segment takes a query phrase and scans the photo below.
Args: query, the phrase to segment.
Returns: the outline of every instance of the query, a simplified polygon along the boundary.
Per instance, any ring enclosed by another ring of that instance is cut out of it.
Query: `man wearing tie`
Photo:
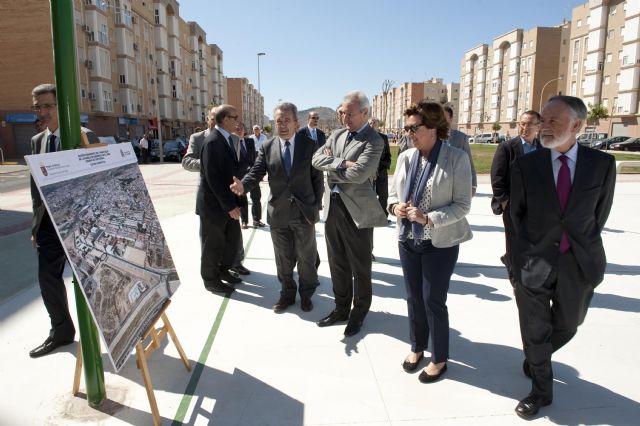
[[[39,284],[43,301],[50,318],[51,324],[49,335],[42,344],[29,352],[30,357],[35,358],[43,356],[53,351],[58,347],[72,343],[75,336],[75,329],[69,309],[63,273],[66,261],[66,255],[34,180],[31,177],[31,192],[33,209],[32,232],[32,242],[37,251]],[[58,127],[58,120],[56,86],[52,84],[43,84],[33,88],[32,95],[33,103],[32,107],[45,130],[34,136],[31,140],[31,148],[32,154],[44,154],[61,150],[60,131]],[[83,127],[82,132],[86,134],[90,142],[94,142],[97,138],[93,132]]]
[[[515,233],[512,243],[515,292],[525,356],[523,371],[532,381],[531,392],[516,406],[516,413],[522,418],[532,418],[541,407],[551,404],[553,397],[552,353],[570,341],[584,320],[595,288],[604,278],[606,258],[601,236],[613,201],[616,175],[614,158],[608,154],[576,144],[576,135],[586,121],[587,110],[581,99],[569,96],[554,96],[547,103],[542,112],[540,139],[544,147],[517,159],[512,170],[511,179],[510,211]]]
[[[316,152],[313,158],[313,166],[327,173],[328,186],[331,192],[325,228],[325,235],[336,309],[316,323],[321,327],[329,326],[339,321],[349,320],[344,332],[345,336],[358,334],[371,305],[372,293],[371,273],[372,263],[371,259],[373,227],[387,225],[386,214],[378,202],[373,184],[384,147],[384,142],[377,132],[368,125],[369,101],[365,94],[359,91],[347,93],[341,105],[341,112],[345,128],[334,131],[329,137],[324,147]]]
[[[200,183],[198,189],[196,201],[196,213],[200,216],[202,248],[201,275],[207,290],[214,292],[230,293],[235,289],[229,285],[241,282],[239,278],[231,274],[229,270],[233,263],[241,236],[239,221],[243,199],[235,195],[228,187],[239,172],[239,163],[234,140],[231,134],[235,128],[238,117],[235,107],[228,105],[221,105],[215,112],[215,128],[211,130],[203,142],[201,149]]]
[[[326,141],[326,136],[324,132],[318,128],[319,120],[319,114],[315,111],[311,111],[308,115],[308,121],[307,126],[302,127],[298,132],[304,134],[308,137],[316,142],[318,147],[320,147],[324,145]]]
[[[300,294],[301,308],[305,313],[313,309],[311,298],[318,284],[318,277],[315,265],[317,251],[315,233],[315,224],[319,219],[319,212],[324,188],[322,172],[312,167],[311,162],[317,144],[303,134],[295,133],[298,126],[297,108],[294,104],[285,102],[278,105],[274,111],[275,128],[278,135],[263,144],[259,151],[255,163],[241,181],[235,179],[231,188],[238,196],[256,186],[266,174],[271,191],[267,206],[267,221],[270,226],[278,277],[281,284],[280,298],[273,307],[274,313],[281,313],[295,303],[296,291]],[[299,287],[293,277],[293,270],[297,263]]]

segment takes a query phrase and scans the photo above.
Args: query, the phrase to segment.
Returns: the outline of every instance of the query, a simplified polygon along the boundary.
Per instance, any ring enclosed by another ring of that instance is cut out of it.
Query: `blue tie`
[[[291,161],[290,142],[286,140],[285,144],[285,148],[283,158],[283,164],[287,177],[291,176],[290,175],[291,169]]]
[[[244,139],[241,139],[240,142],[240,151],[242,161],[247,159],[247,151],[245,146]]]
[[[358,132],[349,132],[348,136],[347,137],[345,145],[346,145],[353,140],[353,139],[357,133]]]
[[[48,152],[56,152],[56,137],[54,134],[50,134],[48,137]]]

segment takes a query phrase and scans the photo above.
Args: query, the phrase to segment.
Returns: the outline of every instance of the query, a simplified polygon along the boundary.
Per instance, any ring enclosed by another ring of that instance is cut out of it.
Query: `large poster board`
[[[71,266],[80,284],[100,333],[107,347],[109,356],[116,371],[120,370],[144,332],[148,328],[165,301],[175,292],[180,282],[161,227],[141,173],[131,144],[117,144],[99,148],[70,150],[53,153],[24,156],[64,248]]]

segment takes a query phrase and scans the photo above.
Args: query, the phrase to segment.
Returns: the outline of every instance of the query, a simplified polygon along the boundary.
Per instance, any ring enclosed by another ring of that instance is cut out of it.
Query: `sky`
[[[526,30],[538,26],[555,26],[571,18],[572,9],[587,1],[569,0],[538,0],[534,2],[517,0],[287,0],[270,1],[249,0],[180,0],[180,16],[187,21],[195,21],[206,31],[208,44],[217,44],[223,51],[223,72],[228,77],[245,77],[258,88],[258,52],[266,53],[260,59],[260,88],[265,100],[265,112],[269,117],[274,106],[281,101],[293,102],[300,110],[320,106],[335,108],[346,93],[352,90],[362,90],[371,98],[382,91],[382,82],[388,78],[396,83],[419,82],[435,77],[443,78],[445,83],[460,81],[460,62],[466,51],[484,43],[491,44],[494,38],[518,28]]]

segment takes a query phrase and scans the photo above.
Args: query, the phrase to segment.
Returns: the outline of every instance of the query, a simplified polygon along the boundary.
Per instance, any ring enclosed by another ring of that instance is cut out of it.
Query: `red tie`
[[[562,164],[559,170],[557,180],[557,191],[560,207],[563,212],[565,211],[571,190],[571,180],[570,171],[567,163],[568,157],[562,154],[559,158]],[[561,253],[565,253],[570,247],[570,243],[566,231],[564,231],[562,235],[559,249]]]

